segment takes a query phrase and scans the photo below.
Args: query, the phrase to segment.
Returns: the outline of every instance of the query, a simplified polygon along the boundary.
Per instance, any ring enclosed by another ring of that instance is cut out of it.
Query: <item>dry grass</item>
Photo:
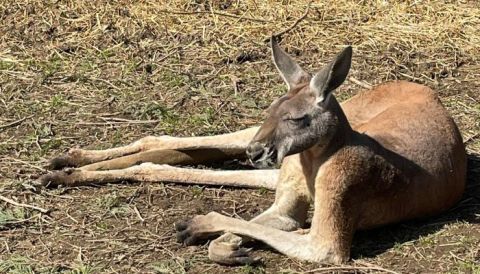
[[[323,271],[355,272],[380,272],[379,267],[398,272],[453,272],[480,273],[480,216],[480,98],[479,92],[480,66],[480,6],[477,1],[364,1],[345,0],[312,2],[305,18],[294,25],[306,12],[307,1],[132,1],[19,1],[3,0],[0,6],[0,194],[22,203],[40,206],[52,210],[49,214],[0,202],[0,272],[15,273],[133,273],[184,273],[220,272],[243,273]],[[183,248],[172,240],[171,224],[182,217],[215,210],[248,218],[267,207],[273,196],[270,192],[161,185],[113,185],[101,188],[87,187],[45,191],[32,186],[32,177],[42,172],[47,159],[77,145],[90,148],[105,148],[127,143],[148,134],[201,135],[232,131],[261,122],[261,110],[286,90],[270,61],[266,37],[288,29],[281,44],[312,72],[346,44],[354,45],[354,59],[351,77],[337,93],[337,98],[346,99],[362,88],[357,83],[372,85],[394,79],[405,79],[425,84],[435,89],[461,128],[469,155],[468,193],[456,208],[436,218],[361,233],[356,237],[352,262],[343,268],[330,268],[289,259],[269,251],[258,251],[265,260],[264,266],[228,268],[212,264],[207,260],[205,247]]]

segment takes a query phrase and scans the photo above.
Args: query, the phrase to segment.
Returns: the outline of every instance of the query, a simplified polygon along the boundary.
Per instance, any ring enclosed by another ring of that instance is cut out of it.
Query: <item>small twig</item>
[[[354,83],[366,89],[371,89],[372,87],[373,86],[369,84],[361,81],[353,77],[349,77],[349,80]]]
[[[93,77],[89,79],[92,79],[90,80],[98,81],[102,82],[108,85],[117,90],[121,90],[121,89],[110,82],[104,79]]]
[[[13,127],[19,125],[24,121],[27,119],[28,119],[34,116],[35,115],[31,115],[20,119],[4,125],[0,125],[0,130],[3,130],[7,128]]]
[[[172,55],[176,53],[177,53],[180,48],[181,47],[178,47],[172,50],[168,53],[163,56],[163,57],[158,60],[157,59],[157,63],[159,63],[163,61]]]
[[[36,135],[35,142],[36,146],[40,149],[38,150],[42,150],[42,148],[40,142],[40,136],[38,135]]]
[[[306,18],[309,12],[310,8],[311,5],[313,1],[310,1],[307,5],[307,6],[304,13],[303,13],[301,17],[300,17],[291,25],[287,28],[281,31],[274,34],[273,33],[273,37],[279,37],[295,28],[300,22]],[[270,41],[270,36],[263,41],[266,43]]]
[[[107,121],[103,123],[101,122],[79,122],[74,124],[76,125],[80,125],[87,126],[96,125],[100,126],[107,125],[105,126],[114,125],[142,124],[149,124],[158,123],[161,121],[157,120],[143,120],[145,121],[139,120],[131,120],[129,121]]]
[[[29,218],[17,220],[18,221],[8,221],[4,224],[9,225],[15,225],[27,222],[35,218],[39,217],[40,213],[37,214]]]
[[[237,95],[239,91],[239,87],[240,79],[237,77],[233,75],[230,76],[230,77],[232,81],[232,83],[234,90],[234,96],[238,96]]]
[[[141,215],[137,207],[135,206],[133,206],[133,208],[137,216],[140,220],[142,222],[146,221],[145,220]]]
[[[468,144],[470,142],[475,139],[479,136],[480,136],[480,133],[477,133],[467,138],[466,139],[463,143],[464,143],[464,145]]]
[[[54,140],[64,140],[77,139],[80,137],[59,137],[57,138],[42,138],[38,139],[39,142],[46,142]],[[30,145],[37,141],[37,140],[31,140],[33,141],[17,142],[0,142],[0,145],[7,145],[12,146],[22,144],[26,144]],[[11,139],[13,139],[12,137]]]
[[[207,14],[211,14],[219,16],[229,17],[244,20],[254,21],[256,22],[267,23],[271,22],[269,20],[247,17],[226,13],[215,11],[196,11],[192,12],[184,11],[178,11],[160,10],[160,12],[178,15],[186,15]]]
[[[22,160],[11,157],[5,157],[4,159],[13,161],[19,163],[21,163],[28,166],[36,169],[40,171],[44,171],[45,169],[38,166],[34,165]]]
[[[15,206],[27,208],[33,209],[39,211],[43,213],[48,213],[49,210],[39,207],[31,205],[20,203],[17,202],[13,200],[8,198],[1,195],[0,196],[0,200],[2,200]]]
[[[460,261],[465,262],[469,262],[466,260],[461,258],[456,255],[451,251],[448,253],[454,258]]]
[[[99,118],[105,121],[106,122],[112,122],[110,121],[117,122],[134,123],[150,123],[159,122],[159,120],[134,120],[122,118],[114,117],[104,117],[100,116]]]
[[[11,253],[9,246],[7,241],[4,240],[5,248],[7,252],[7,253]]]
[[[68,211],[69,211],[67,208],[66,213],[67,217],[73,221],[77,224],[80,222],[74,218],[70,215]]]

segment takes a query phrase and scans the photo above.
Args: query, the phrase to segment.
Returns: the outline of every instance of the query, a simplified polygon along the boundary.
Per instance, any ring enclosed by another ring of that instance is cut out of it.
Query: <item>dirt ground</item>
[[[2,0],[0,6],[0,195],[18,202],[47,209],[48,213],[0,201],[0,273],[383,273],[480,273],[480,32],[480,3],[476,1],[362,1],[313,1],[307,9],[307,1],[207,1],[200,0],[158,1],[84,1]],[[351,262],[342,266],[317,265],[291,259],[255,244],[255,255],[263,257],[263,263],[255,266],[224,267],[208,261],[206,246],[184,247],[174,240],[173,222],[213,211],[248,219],[267,208],[274,198],[270,191],[159,184],[115,184],[104,186],[46,189],[35,185],[35,177],[47,172],[44,167],[49,159],[76,146],[93,149],[102,149],[129,143],[143,136],[166,134],[180,136],[207,135],[229,132],[261,123],[263,110],[286,89],[272,63],[266,39],[273,33],[285,32],[281,45],[311,73],[348,43],[354,46],[354,58],[349,78],[336,94],[340,101],[348,98],[366,86],[397,79],[409,80],[427,85],[435,90],[461,129],[468,154],[468,181],[463,200],[446,213],[428,219],[408,222],[370,231],[359,232],[355,237]]]

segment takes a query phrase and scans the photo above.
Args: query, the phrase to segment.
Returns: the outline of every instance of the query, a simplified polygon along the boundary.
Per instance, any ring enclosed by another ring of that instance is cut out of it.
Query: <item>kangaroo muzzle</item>
[[[277,160],[277,149],[273,146],[268,146],[259,142],[253,142],[247,147],[246,152],[248,158],[251,164],[255,167],[260,168],[264,168],[271,167],[275,165]]]

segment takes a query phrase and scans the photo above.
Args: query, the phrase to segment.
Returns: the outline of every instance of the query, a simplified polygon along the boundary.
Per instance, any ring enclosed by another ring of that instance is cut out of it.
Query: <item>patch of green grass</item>
[[[55,109],[60,107],[66,105],[66,99],[63,95],[59,94],[55,94],[57,95],[52,96],[50,100],[50,107]]]
[[[121,197],[116,193],[114,191],[114,193],[99,197],[96,201],[97,206],[101,208],[109,211],[116,207],[119,207],[122,203]]]
[[[259,108],[259,104],[261,106],[266,105],[264,106],[268,106],[269,103],[267,102],[258,102],[260,101],[256,99],[258,98],[250,97],[247,95],[236,95],[238,96],[234,97],[235,102],[241,105],[242,107],[250,109],[256,109],[254,110],[260,109],[264,109],[260,107]],[[273,99],[270,100],[273,101]]]
[[[97,273],[101,270],[97,267],[95,267],[81,263],[81,264],[76,265],[74,268],[64,273],[69,274],[90,274]]]
[[[418,240],[417,242],[422,246],[432,246],[436,244],[437,240],[435,239],[435,235],[428,235],[424,236],[421,236]]]
[[[11,61],[5,60],[0,60],[0,70],[10,70],[15,69],[16,63]]]
[[[41,266],[37,263],[26,257],[19,255],[14,255],[7,259],[0,260],[0,273],[11,274],[56,274],[60,273],[65,274],[85,274],[98,273],[99,269],[90,266],[86,266],[82,264],[71,269],[66,269],[62,266]]]
[[[338,102],[342,102],[345,101],[351,97],[351,94],[350,94],[346,92],[340,91],[341,92],[337,92],[336,91],[335,96]]]
[[[194,197],[197,198],[201,196],[202,196],[204,188],[204,187],[199,186],[195,185],[193,187],[192,185],[191,191]]]
[[[160,73],[160,81],[161,81],[164,88],[171,89],[180,87],[184,85],[186,81],[185,77],[178,73],[173,71],[167,70],[162,70]]]
[[[279,97],[287,93],[288,89],[286,85],[283,83],[281,84],[277,84],[272,86],[271,89],[272,93]]]
[[[51,139],[43,143],[42,144],[42,151],[45,153],[52,150],[60,148],[62,144],[62,140],[58,139]]]
[[[84,58],[80,63],[78,67],[78,71],[80,75],[82,75],[86,73],[94,71],[98,69],[98,65],[90,58]]]
[[[130,210],[128,206],[124,204],[124,199],[121,197],[116,193],[111,193],[113,194],[108,194],[104,196],[97,198],[96,202],[97,206],[104,210],[109,212],[113,215],[117,216],[125,214],[129,212]],[[102,229],[108,229],[108,225],[104,226],[100,224],[96,226]]]
[[[270,191],[266,188],[262,187],[258,189],[257,192],[259,195],[264,195],[268,193]]]
[[[161,120],[160,126],[165,132],[167,134],[173,134],[178,125],[181,121],[185,122],[185,120],[175,111],[166,107],[166,106],[160,103],[153,101],[139,106],[137,105],[130,105],[126,107],[125,113],[131,115],[137,119],[142,120]]]
[[[130,74],[136,71],[137,67],[140,62],[136,60],[125,61],[125,65],[122,70],[122,74]]]
[[[136,106],[132,106],[131,108],[136,109],[132,114],[139,119],[146,120],[146,119],[151,120],[161,120],[168,123],[169,122],[177,121],[178,117],[173,111],[169,109],[165,106],[157,102],[150,102],[140,107]],[[129,112],[128,110],[127,108],[127,112]]]
[[[126,213],[130,212],[130,208],[127,206],[119,206],[121,207],[116,207],[110,210],[110,213],[113,215],[118,216],[128,214]]]
[[[119,130],[118,130],[116,131],[115,131],[112,137],[112,139],[111,141],[113,146],[117,146],[121,145],[124,141],[123,139],[124,137],[123,132]]]
[[[467,246],[474,245],[478,241],[475,237],[467,235],[461,235],[459,241],[463,244],[461,245]]]
[[[40,125],[36,127],[37,136],[38,134],[41,137],[46,137],[54,135],[50,124],[40,124]]]
[[[27,70],[36,72],[40,72],[42,75],[44,80],[52,76],[56,73],[62,71],[65,64],[63,59],[60,56],[56,55],[46,59],[37,59],[33,58],[21,60],[21,67]]]
[[[42,100],[27,100],[23,98],[22,97],[22,101],[13,105],[12,106],[11,110],[15,110],[15,111],[18,115],[23,114],[24,116],[28,116],[29,114],[33,114],[37,117],[41,116],[43,114],[48,112],[49,114],[49,110],[48,107],[50,102]]]
[[[0,209],[0,228],[5,226],[12,222],[23,220],[27,218],[28,218],[29,213],[23,208],[18,207],[11,210],[9,209]]]
[[[452,270],[447,273],[463,273],[480,274],[480,265],[478,262],[468,261],[469,260],[461,261],[459,259],[454,268],[450,269]]]
[[[266,273],[265,269],[263,266],[259,266],[245,265],[240,268],[238,273],[247,274],[262,274]]]
[[[31,191],[35,188],[32,184],[31,185],[32,181],[28,180],[14,178],[10,178],[6,179],[3,179],[0,184],[0,191],[5,191],[3,190],[20,192],[25,191]],[[29,210],[25,208],[18,208],[16,209],[22,212],[17,214],[23,218],[29,217],[32,215],[32,211]],[[0,209],[0,211],[4,211],[8,209],[6,209]]]
[[[10,258],[5,260],[0,260],[0,273],[13,274],[35,274],[34,268],[28,258],[19,255],[15,255]]]
[[[393,246],[393,248],[395,251],[399,251],[403,249],[404,243],[399,242],[395,242]]]
[[[95,226],[99,229],[105,231],[106,231],[110,230],[110,226],[106,223],[101,221],[95,224]]]
[[[113,49],[104,49],[106,50],[102,50],[100,51],[100,55],[104,60],[108,60],[111,57],[115,56],[115,53]]]
[[[188,268],[185,266],[185,262],[183,262],[176,260],[166,260],[162,261],[156,262],[151,265],[152,270],[153,269],[154,273],[161,274],[182,274],[187,273]]]
[[[205,107],[207,108],[203,108],[200,112],[195,114],[188,117],[188,123],[194,126],[200,126],[204,125],[211,126],[211,124],[215,121],[214,116],[215,118],[215,111],[214,109],[210,107]]]

